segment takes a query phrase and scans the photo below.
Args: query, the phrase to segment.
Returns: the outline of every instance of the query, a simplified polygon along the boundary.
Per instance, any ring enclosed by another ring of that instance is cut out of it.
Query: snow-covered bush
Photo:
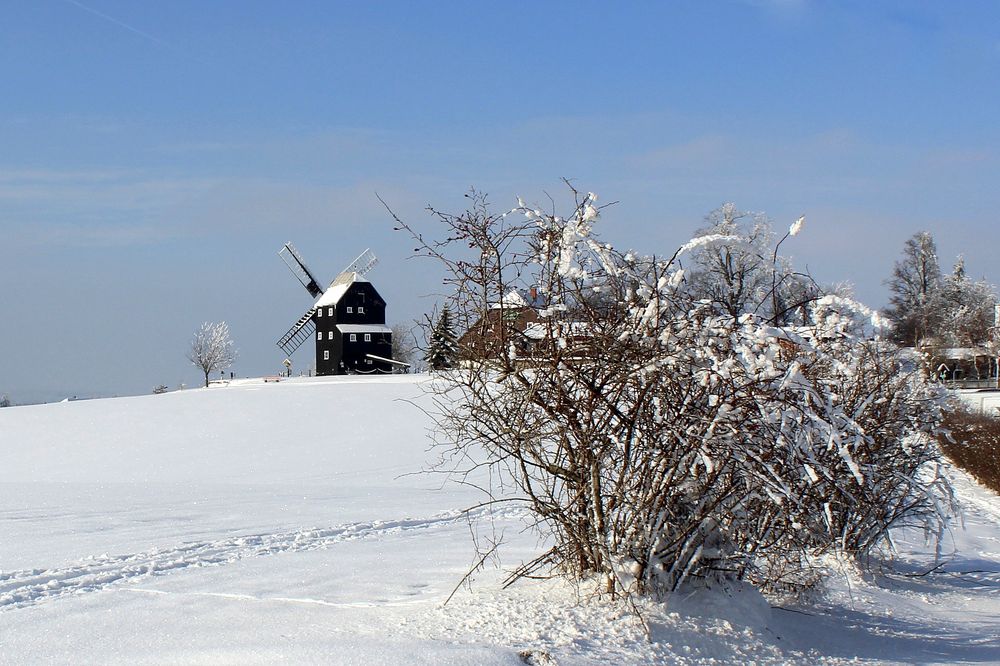
[[[435,213],[446,226],[446,240],[430,243],[402,221],[426,253],[445,262],[455,294],[448,305],[459,321],[478,321],[491,311],[525,307],[503,296],[517,289],[534,288],[544,306],[527,331],[497,325],[493,355],[443,375],[437,402],[439,438],[459,459],[490,468],[504,487],[489,490],[526,502],[542,528],[552,534],[554,547],[517,571],[522,576],[548,564],[577,577],[603,575],[608,591],[666,592],[693,576],[747,579],[764,588],[797,588],[815,581],[814,557],[829,550],[844,551],[860,559],[887,541],[889,528],[907,519],[940,520],[948,485],[928,472],[939,455],[931,433],[940,421],[939,399],[931,389],[896,366],[894,349],[871,334],[873,313],[844,298],[826,297],[796,304],[809,312],[808,323],[783,327],[774,292],[793,274],[774,249],[769,259],[777,274],[762,276],[756,264],[753,297],[734,299],[701,298],[697,284],[714,284],[705,271],[710,262],[696,262],[699,280],[688,283],[683,260],[708,251],[719,257],[755,245],[735,227],[694,238],[667,260],[619,252],[597,240],[593,227],[600,214],[594,194],[577,195],[575,210],[565,219],[522,204],[503,215],[492,214],[478,194],[470,212],[460,215]],[[741,250],[742,256],[767,261],[767,252]],[[797,234],[802,225],[799,219],[784,238]],[[770,233],[755,224],[755,235]]]
[[[926,527],[940,531],[951,497],[950,488],[936,466],[942,454],[935,437],[944,417],[945,392],[938,386],[927,382],[924,373],[900,360],[897,347],[877,335],[886,328],[879,316],[858,303],[827,295],[812,306],[813,322],[808,332],[816,359],[808,371],[822,385],[828,387],[826,399],[844,423],[839,430],[850,457],[839,456],[857,483],[843,486],[827,483],[822,518],[827,529],[839,538],[839,549],[863,558],[878,546],[887,545],[888,529],[904,522],[922,521]]]

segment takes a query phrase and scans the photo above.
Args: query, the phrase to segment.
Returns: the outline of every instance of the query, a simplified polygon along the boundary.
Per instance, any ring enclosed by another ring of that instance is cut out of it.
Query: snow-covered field
[[[792,608],[771,608],[750,589],[702,590],[676,596],[667,605],[641,604],[651,635],[620,605],[590,599],[583,590],[559,581],[526,582],[501,590],[504,573],[540,547],[516,513],[476,514],[504,536],[499,570],[492,563],[446,605],[442,604],[476,558],[468,518],[460,511],[480,499],[473,490],[418,472],[430,465],[421,384],[427,377],[293,379],[276,384],[253,381],[162,395],[0,409],[0,663],[155,663],[522,664],[522,651],[535,651],[529,663],[590,664],[705,663],[1000,663],[1000,500],[955,472],[966,521],[947,538],[942,566],[920,534],[899,534],[900,560],[876,579],[842,572],[823,596]]]

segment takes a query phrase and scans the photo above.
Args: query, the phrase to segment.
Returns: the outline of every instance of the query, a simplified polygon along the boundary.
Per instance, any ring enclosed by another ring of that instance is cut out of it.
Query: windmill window
[[[329,360],[329,354],[330,354],[329,350],[325,350],[323,354],[323,359],[325,360]]]
[[[349,313],[353,313],[353,307],[351,306],[347,306],[346,308],[346,312]]]
[[[357,335],[355,334],[350,334],[350,341],[352,342],[356,342],[357,340]]]
[[[318,317],[322,317],[323,316],[323,312],[322,308],[320,308],[317,313]]]
[[[318,331],[317,334],[317,340],[321,340],[323,339],[323,335],[322,331]]]
[[[360,314],[364,314],[364,308],[363,306],[359,306],[358,309],[358,313]]]
[[[333,330],[328,333],[328,338],[329,340],[333,340],[334,336]]]
[[[365,335],[364,333],[364,341],[366,342],[370,342],[371,340],[371,334],[366,333]]]
[[[328,316],[334,316],[334,309],[333,307],[329,307],[328,310]]]
[[[370,359],[366,359],[365,362],[366,364],[370,365],[372,364],[372,360]]]

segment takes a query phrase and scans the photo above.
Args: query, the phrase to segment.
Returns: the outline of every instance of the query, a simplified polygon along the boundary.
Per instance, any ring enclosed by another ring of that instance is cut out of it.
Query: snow
[[[277,383],[243,379],[225,386],[149,396],[0,409],[0,663],[159,664],[163,663],[524,664],[523,652],[535,663],[580,664],[817,664],[1000,663],[1000,500],[958,471],[952,471],[966,522],[947,536],[941,561],[919,532],[897,531],[898,560],[873,576],[840,564],[827,591],[808,601],[774,607],[746,586],[689,587],[663,604],[634,599],[650,633],[622,601],[595,600],[588,587],[555,580],[528,581],[502,590],[503,573],[545,547],[515,509],[473,511],[478,533],[502,532],[501,570],[490,565],[442,605],[475,560],[469,518],[462,510],[480,499],[474,490],[419,471],[437,460],[425,437],[426,376],[293,378]]]
[[[525,308],[529,306],[525,299],[516,289],[512,289],[502,297],[500,303],[490,304],[490,309],[515,308]]]
[[[974,361],[977,356],[991,356],[989,350],[981,347],[958,347],[954,348],[945,348],[935,351],[934,355],[939,358],[953,360],[963,360]]]
[[[955,396],[963,402],[968,409],[980,414],[987,414],[995,416],[1000,415],[1000,391],[987,389],[965,389],[954,391]]]
[[[590,332],[590,328],[588,322],[561,322],[535,322],[527,325],[524,332],[525,337],[536,340],[541,340],[546,338],[553,333],[560,337],[587,336]]]
[[[789,236],[796,236],[801,230],[804,224],[805,220],[805,216],[800,216],[796,221],[791,224],[788,232]]]
[[[368,282],[368,281],[355,272],[344,272],[334,279],[323,294],[319,298],[314,305],[314,308],[330,306],[335,306],[347,291],[353,283]]]
[[[384,325],[374,324],[339,324],[335,327],[342,333],[391,333],[392,331],[390,327]]]
[[[745,244],[745,240],[739,236],[724,234],[706,234],[692,239],[680,247],[677,252],[677,256],[694,250],[719,244]]]

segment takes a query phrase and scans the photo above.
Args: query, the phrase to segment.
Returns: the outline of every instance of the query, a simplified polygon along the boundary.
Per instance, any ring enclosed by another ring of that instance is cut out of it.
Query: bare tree
[[[194,335],[187,356],[190,361],[204,373],[205,386],[208,386],[210,373],[227,369],[233,364],[238,354],[232,339],[226,322],[213,323],[205,322]]]
[[[885,282],[891,291],[890,306],[885,312],[893,325],[893,335],[901,345],[916,346],[926,337],[933,335],[937,329],[937,312],[932,302],[935,292],[939,289],[942,279],[936,245],[930,232],[919,232],[907,240],[904,245],[902,258],[895,264],[892,277]]]
[[[805,218],[800,217],[776,243],[771,223],[765,214],[739,211],[734,204],[728,203],[706,216],[707,226],[696,231],[694,240],[714,240],[695,246],[683,262],[686,269],[685,290],[690,298],[707,300],[717,312],[736,317],[743,313],[753,313],[775,324],[806,323],[804,313],[810,303],[822,296],[822,291],[809,275],[793,271],[790,262],[777,253],[783,242],[799,233]]]
[[[392,359],[412,365],[414,360],[414,352],[416,343],[410,326],[403,323],[396,323],[391,326],[392,336]],[[409,367],[404,369],[409,372]],[[395,369],[402,366],[394,366]]]

